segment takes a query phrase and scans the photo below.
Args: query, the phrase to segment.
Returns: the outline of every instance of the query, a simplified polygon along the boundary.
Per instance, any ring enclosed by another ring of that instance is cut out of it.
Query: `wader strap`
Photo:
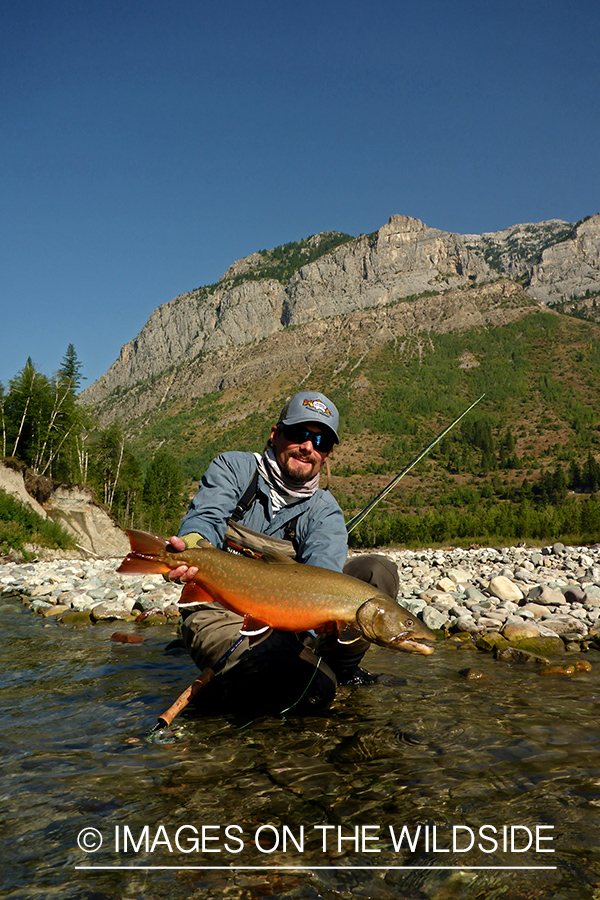
[[[292,519],[287,523],[285,527],[284,534],[285,539],[293,544],[294,548],[296,548],[296,528],[299,515]]]
[[[258,469],[256,469],[253,476],[238,503],[230,518],[235,522],[239,522],[240,520],[248,510],[256,498],[258,481]]]

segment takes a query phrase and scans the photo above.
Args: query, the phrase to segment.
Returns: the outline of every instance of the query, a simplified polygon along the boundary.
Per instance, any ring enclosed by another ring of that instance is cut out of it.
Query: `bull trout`
[[[217,549],[207,542],[197,547],[178,552],[170,549],[165,539],[139,531],[127,531],[132,549],[117,570],[123,573],[164,574],[183,564],[199,568],[193,581],[185,585],[180,601],[181,606],[194,602],[218,601],[222,606],[244,617],[243,633],[251,634],[267,627],[287,631],[328,631],[337,626],[339,634],[347,627],[372,642],[392,649],[429,655],[434,649],[418,640],[435,640],[435,634],[415,616],[370,584],[334,571],[299,563],[275,551],[267,550],[259,560],[235,555]]]

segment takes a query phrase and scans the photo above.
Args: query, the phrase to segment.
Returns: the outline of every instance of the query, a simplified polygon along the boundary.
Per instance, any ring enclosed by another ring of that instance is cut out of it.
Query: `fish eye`
[[[406,625],[411,626],[414,624],[414,620],[410,619],[407,619],[406,621]]]

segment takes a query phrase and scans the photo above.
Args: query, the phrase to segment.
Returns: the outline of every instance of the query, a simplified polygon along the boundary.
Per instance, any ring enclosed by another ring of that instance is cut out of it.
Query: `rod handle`
[[[158,719],[157,725],[164,728],[169,727],[174,719],[191,701],[201,688],[211,681],[215,674],[213,668],[207,667],[201,672],[199,676],[175,701]]]

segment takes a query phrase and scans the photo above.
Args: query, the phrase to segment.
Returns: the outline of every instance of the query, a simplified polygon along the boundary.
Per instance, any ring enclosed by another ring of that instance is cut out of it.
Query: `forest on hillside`
[[[96,500],[124,527],[138,527],[164,534],[176,528],[185,507],[182,470],[170,450],[157,450],[144,466],[126,443],[121,426],[117,423],[105,429],[99,429],[93,412],[78,402],[82,365],[71,343],[56,372],[49,377],[38,371],[29,357],[25,365],[9,382],[7,388],[0,384],[0,415],[1,455],[5,464],[22,471],[28,491],[43,505],[56,483],[82,484],[92,489]],[[65,535],[51,523],[46,523],[12,498],[0,491],[0,552],[21,548],[34,535],[38,542],[58,546],[65,546]]]

